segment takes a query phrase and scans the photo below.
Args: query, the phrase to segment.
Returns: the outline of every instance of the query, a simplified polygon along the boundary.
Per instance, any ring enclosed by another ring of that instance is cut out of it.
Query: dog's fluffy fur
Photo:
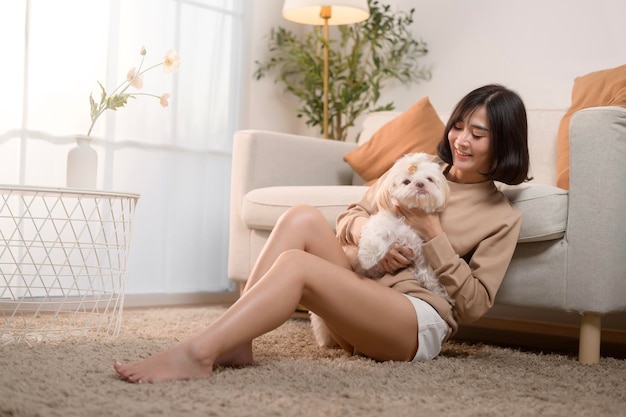
[[[359,240],[358,255],[359,266],[355,270],[360,274],[375,279],[382,277],[386,272],[378,265],[395,243],[408,247],[414,252],[413,265],[409,268],[418,282],[425,288],[454,304],[454,302],[436,276],[422,253],[423,240],[396,212],[394,205],[398,204],[409,209],[418,208],[428,213],[439,212],[445,208],[449,192],[447,181],[438,164],[432,161],[432,157],[422,153],[413,153],[404,156],[397,160],[389,171],[382,179],[375,199],[379,209],[362,228]],[[311,324],[317,343],[321,346],[337,346],[323,320],[311,312]]]

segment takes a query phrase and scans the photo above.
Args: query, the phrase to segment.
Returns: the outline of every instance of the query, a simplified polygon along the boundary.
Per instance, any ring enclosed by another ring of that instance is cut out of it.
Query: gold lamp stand
[[[367,0],[329,0],[323,3],[318,0],[285,0],[283,7],[283,17],[288,20],[303,24],[320,25],[324,26],[323,33],[324,37],[323,58],[323,132],[324,138],[328,138],[328,123],[329,119],[328,98],[329,88],[328,84],[329,74],[328,52],[329,38],[329,25],[340,25],[357,23],[367,19],[370,15]]]
[[[323,65],[323,135],[325,139],[329,139],[328,130],[328,87],[329,67],[328,60],[329,30],[329,20],[332,15],[332,11],[331,6],[321,6],[320,16],[324,21],[324,27],[323,31],[324,39],[323,56],[324,60]]]

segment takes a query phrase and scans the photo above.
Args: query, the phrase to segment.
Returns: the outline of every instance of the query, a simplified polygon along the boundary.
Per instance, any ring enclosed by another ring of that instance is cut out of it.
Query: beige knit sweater
[[[474,184],[461,184],[449,181],[450,195],[447,206],[440,216],[444,234],[424,243],[423,252],[439,279],[455,302],[454,307],[444,299],[421,287],[408,270],[403,270],[394,275],[387,275],[379,279],[381,283],[398,291],[421,299],[432,305],[451,328],[448,338],[458,330],[459,323],[470,322],[479,318],[493,306],[495,298],[516,246],[521,226],[521,214],[496,187],[492,180]],[[358,236],[353,236],[352,229],[355,219],[372,215],[378,211],[373,199],[380,181],[371,186],[359,203],[351,204],[337,219],[337,235],[343,244],[358,245]]]

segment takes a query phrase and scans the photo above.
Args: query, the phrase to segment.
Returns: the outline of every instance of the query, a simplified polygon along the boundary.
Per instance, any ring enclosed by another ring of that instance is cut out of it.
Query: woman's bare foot
[[[202,359],[194,354],[193,346],[188,342],[178,345],[166,351],[139,362],[124,364],[115,363],[114,367],[117,373],[123,378],[129,382],[135,383],[150,382],[148,383],[176,380],[182,380],[206,378],[212,376],[213,361],[209,359]]]

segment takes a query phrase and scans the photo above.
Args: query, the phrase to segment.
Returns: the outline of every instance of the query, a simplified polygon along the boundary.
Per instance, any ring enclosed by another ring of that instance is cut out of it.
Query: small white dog
[[[423,240],[396,212],[395,205],[399,204],[408,209],[419,208],[428,213],[441,212],[445,207],[449,193],[449,185],[438,164],[432,161],[432,157],[423,153],[411,153],[398,159],[383,178],[375,198],[379,211],[370,218],[361,231],[357,256],[360,266],[355,269],[360,274],[375,279],[382,277],[386,273],[379,264],[395,243],[408,247],[414,252],[413,265],[409,268],[417,280],[423,287],[444,298],[454,305],[454,301],[448,294],[422,253]],[[311,312],[311,324],[318,345],[330,347],[337,345],[322,319]]]

